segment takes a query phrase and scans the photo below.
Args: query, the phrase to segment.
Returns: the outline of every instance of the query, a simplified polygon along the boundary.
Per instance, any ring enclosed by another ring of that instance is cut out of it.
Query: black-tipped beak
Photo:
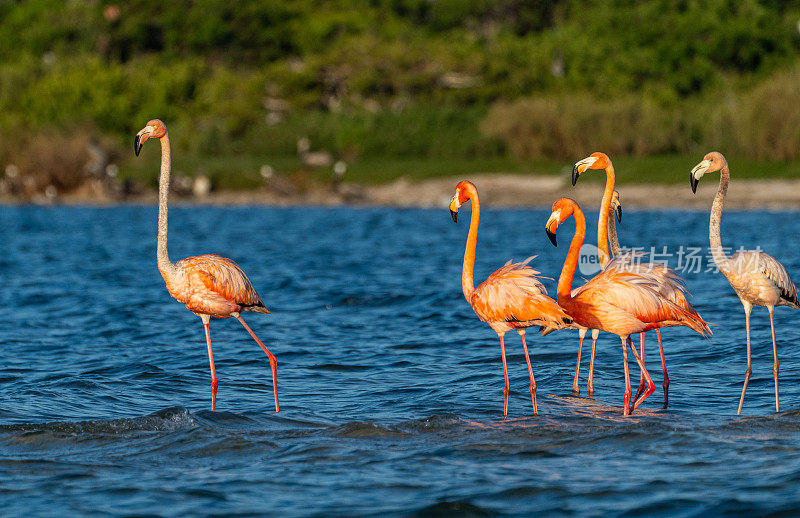
[[[450,213],[452,218],[455,223],[457,223],[457,211],[450,210]]]
[[[621,223],[623,212],[622,206],[620,204],[616,209],[616,216],[618,223]]]
[[[135,155],[138,156],[142,147],[142,143],[140,141],[140,137],[138,134],[135,136],[134,143],[134,147]]]
[[[546,228],[546,232],[548,237],[553,245],[557,247],[557,240],[556,233],[552,232],[551,232],[549,228]]]
[[[699,180],[696,179],[693,171],[691,172],[690,173],[690,183],[693,193],[696,193],[696,189],[698,184],[699,184]]]
[[[572,172],[572,176],[571,180],[572,182],[572,186],[575,186],[577,182],[580,175],[578,171],[577,166],[574,166]]]

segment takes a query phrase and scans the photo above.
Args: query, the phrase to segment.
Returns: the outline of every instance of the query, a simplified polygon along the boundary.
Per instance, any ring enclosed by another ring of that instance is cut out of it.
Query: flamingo
[[[545,287],[536,276],[539,272],[527,265],[534,257],[519,263],[508,262],[489,277],[475,289],[473,278],[477,237],[480,215],[480,205],[476,187],[470,181],[462,181],[457,184],[456,191],[449,205],[453,221],[457,223],[457,213],[462,204],[471,200],[472,211],[462,270],[462,288],[464,296],[480,320],[486,322],[499,336],[504,378],[504,399],[503,420],[507,418],[508,396],[510,391],[504,343],[504,334],[513,329],[517,331],[521,338],[530,380],[530,391],[534,415],[538,415],[536,392],[537,387],[532,368],[525,337],[526,328],[534,326],[559,329],[572,322],[570,316],[551,298],[547,296]]]
[[[588,331],[591,331],[592,343],[588,380],[587,381],[587,394],[592,397],[594,393],[593,384],[593,376],[594,364],[597,340],[599,336],[599,329],[594,329],[590,330],[579,325],[575,322],[567,328],[579,330],[579,345],[575,372],[573,381],[572,392],[575,396],[579,395],[580,391],[578,383],[581,360],[583,342]],[[615,214],[619,222],[621,222],[622,214],[622,207],[618,191],[614,190],[611,202],[611,211],[608,217],[608,233],[611,244],[611,253],[614,256],[619,255],[620,251],[619,243],[616,239],[616,228],[613,220]],[[552,328],[547,328],[542,331],[542,336],[546,336],[557,329]]]
[[[578,204],[569,198],[561,198],[553,204],[551,215],[546,224],[546,231],[553,244],[557,246],[556,233],[558,226],[573,215],[576,221],[576,229],[558,282],[557,301],[578,325],[591,329],[597,329],[618,335],[622,342],[625,379],[625,390],[623,400],[623,415],[627,416],[653,393],[655,386],[640,357],[629,338],[631,334],[644,332],[656,328],[659,322],[670,320],[677,321],[686,320],[688,325],[700,333],[703,329],[704,323],[659,293],[657,284],[651,277],[632,272],[612,263],[584,285],[572,292],[571,288],[586,230],[585,218]],[[631,404],[631,390],[627,356],[627,345],[629,344],[647,384],[647,390]]]
[[[611,210],[607,219],[608,236],[616,236],[616,229],[614,225],[614,212],[619,222],[622,218],[622,206],[619,199],[619,194],[615,189],[611,202]],[[578,382],[581,362],[582,346],[586,335],[589,330],[579,326],[576,324],[572,324],[579,330],[579,342],[576,366],[573,382],[572,393],[576,396],[580,394]],[[592,397],[594,393],[593,384],[593,373],[597,339],[599,335],[599,330],[591,329],[592,344],[590,360],[589,375],[587,383],[587,394]],[[619,252],[619,244],[617,241],[617,250],[611,252],[616,256]],[[551,330],[546,330],[544,333]]]
[[[639,262],[635,271],[643,270],[644,272],[660,276],[662,280],[660,292],[667,295],[672,301],[687,310],[695,313],[698,318],[702,318],[686,299],[685,286],[683,279],[677,276],[674,271],[659,263],[643,263]],[[638,254],[631,251],[623,252],[619,242],[613,215],[609,214],[608,237],[610,249],[614,262],[618,261],[622,267],[636,264]],[[658,326],[655,330],[658,339],[663,378],[662,385],[664,393],[664,409],[668,408],[668,390],[670,384],[665,362],[665,357],[661,337],[660,329]],[[617,220],[621,220],[622,207],[619,198],[619,194],[615,189],[612,201],[612,211],[616,211],[618,215]],[[640,352],[644,362],[644,332],[640,336],[641,345]],[[667,322],[660,324],[664,327],[677,326],[684,324]],[[644,389],[644,380],[640,378],[640,384],[636,394],[641,393]],[[712,334],[710,327],[706,324],[705,331],[708,335]],[[662,289],[671,284],[671,290]],[[590,364],[590,380],[591,378],[591,362]]]
[[[622,253],[617,237],[615,226],[611,212],[616,192],[618,218],[621,222],[621,206],[619,202],[619,194],[614,190],[615,180],[615,169],[610,159],[605,153],[596,152],[576,163],[573,169],[572,182],[574,187],[582,173],[588,170],[604,170],[606,174],[606,183],[598,220],[598,244],[601,266],[606,267],[613,262],[617,268],[650,277],[659,293],[667,298],[700,321],[704,322],[702,335],[711,334],[710,329],[688,300],[684,280],[665,264],[659,263],[647,263],[641,261],[642,253],[628,252]],[[654,328],[657,336],[662,368],[662,385],[664,396],[663,408],[668,408],[668,397],[669,379],[667,371],[660,328],[665,327],[687,326],[686,320],[676,321],[669,320],[661,322]],[[613,231],[614,260],[610,259],[608,236]],[[640,353],[644,359],[645,334],[640,332]],[[634,399],[645,389],[644,377],[640,377],[640,383]],[[590,378],[593,364],[590,360]]]
[[[220,319],[235,317],[267,355],[270,363],[276,413],[279,409],[277,390],[277,361],[275,357],[245,322],[240,313],[246,311],[269,314],[261,298],[244,272],[233,260],[214,254],[187,257],[174,264],[169,260],[167,246],[167,230],[168,196],[171,166],[169,138],[166,126],[161,120],[153,119],[135,135],[134,150],[137,157],[143,145],[148,139],[159,139],[162,149],[160,170],[157,257],[157,265],[170,295],[200,317],[204,326],[211,376],[211,410],[215,410],[216,396],[218,383],[215,370],[209,326],[211,316]]]
[[[772,256],[760,251],[744,251],[738,252],[729,257],[722,248],[720,230],[721,216],[730,178],[729,166],[724,156],[718,152],[710,152],[690,171],[690,183],[692,190],[695,194],[698,183],[706,173],[720,172],[720,183],[711,208],[709,228],[710,250],[714,261],[719,269],[725,276],[743,305],[746,325],[747,357],[747,366],[742,390],[736,415],[741,414],[744,397],[751,374],[750,315],[753,305],[764,306],[769,310],[774,360],[773,367],[776,412],[780,412],[778,378],[779,368],[773,315],[775,306],[786,306],[799,310],[797,289],[784,266]]]

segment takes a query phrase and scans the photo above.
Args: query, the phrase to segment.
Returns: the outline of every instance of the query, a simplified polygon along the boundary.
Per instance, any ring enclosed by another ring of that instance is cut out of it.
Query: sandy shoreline
[[[598,183],[584,183],[574,188],[565,177],[500,174],[481,174],[467,177],[448,177],[412,182],[402,178],[389,184],[370,186],[344,184],[337,190],[323,188],[299,194],[286,195],[263,189],[248,191],[215,191],[204,197],[171,197],[174,204],[296,206],[300,205],[345,206],[446,207],[458,181],[467,178],[476,184],[483,205],[499,207],[549,207],[558,197],[571,197],[583,206],[594,207],[602,195],[603,185]],[[687,180],[686,185],[635,184],[618,186],[624,206],[628,208],[663,208],[708,209],[718,185],[717,181],[707,181],[700,184],[696,195],[692,193]],[[800,209],[800,180],[732,180],[726,199],[726,208],[751,209]],[[67,205],[79,205],[156,204],[158,199],[155,192],[118,199],[107,196],[97,189],[87,188],[49,200],[42,198],[24,201],[8,196],[0,197],[0,204],[13,205],[25,203]]]

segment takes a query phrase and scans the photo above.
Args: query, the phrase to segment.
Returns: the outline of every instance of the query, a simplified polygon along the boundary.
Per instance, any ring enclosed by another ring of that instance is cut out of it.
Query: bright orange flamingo
[[[616,268],[632,272],[650,278],[659,293],[694,317],[692,322],[703,322],[701,335],[711,334],[710,329],[688,300],[684,280],[665,264],[645,262],[641,261],[644,254],[632,252],[622,253],[618,241],[611,246],[616,249],[613,261],[609,252],[608,239],[610,230],[616,240],[616,230],[611,212],[615,192],[617,196],[618,217],[621,221],[621,208],[618,195],[614,189],[615,181],[615,170],[610,158],[602,152],[596,152],[575,164],[572,175],[572,182],[574,186],[581,174],[588,170],[604,170],[606,174],[606,184],[598,218],[598,244],[601,266],[608,267],[611,263]],[[664,327],[689,326],[686,320],[668,320],[659,322],[654,328],[657,336],[663,373],[662,384],[664,396],[664,408],[668,407],[668,397],[669,379],[667,371],[660,328]],[[640,353],[644,361],[645,333],[640,333]],[[645,378],[641,377],[635,400],[645,388]],[[592,367],[592,362],[590,362],[590,378]]]
[[[764,306],[769,310],[774,359],[773,368],[776,413],[779,411],[779,396],[778,379],[779,365],[775,335],[774,318],[774,306],[787,306],[795,309],[799,308],[797,288],[791,280],[785,267],[773,257],[760,251],[740,251],[728,257],[721,245],[720,225],[723,206],[730,178],[729,166],[724,156],[718,152],[710,152],[690,171],[690,184],[694,193],[700,180],[707,173],[720,172],[720,183],[712,205],[709,226],[710,251],[715,262],[719,269],[725,276],[739,298],[744,308],[746,324],[747,356],[747,366],[737,414],[741,414],[744,397],[751,374],[750,315],[753,305]]]
[[[277,388],[277,362],[275,357],[248,326],[240,315],[242,311],[269,313],[248,277],[234,261],[215,254],[192,256],[173,263],[169,260],[167,248],[167,207],[171,166],[169,138],[165,124],[159,119],[149,120],[145,127],[137,133],[134,143],[134,153],[138,156],[143,144],[149,139],[159,138],[162,150],[159,185],[159,199],[157,265],[171,296],[201,318],[204,325],[212,382],[211,387],[212,402],[211,409],[215,410],[216,395],[218,383],[215,371],[209,325],[210,317],[221,318],[235,317],[243,326],[268,356],[272,373],[275,410],[279,411]]]
[[[573,324],[567,328],[579,330],[579,342],[577,360],[573,382],[572,393],[576,396],[580,394],[580,390],[578,384],[581,361],[582,347],[587,332],[591,331],[592,344],[590,360],[589,373],[587,383],[587,394],[592,397],[594,393],[593,384],[593,374],[597,340],[599,336],[599,330],[595,329],[589,330],[573,322]],[[613,213],[616,213],[617,220],[621,222],[622,214],[622,206],[620,200],[619,194],[615,189],[611,202],[611,211],[608,217],[608,229],[609,241],[611,241],[611,252],[614,256],[619,255],[620,251],[619,243],[617,240],[615,249],[616,230]],[[541,333],[544,336],[556,330],[552,328],[547,328]],[[640,388],[642,388],[643,380],[643,376],[640,381]],[[641,391],[637,391],[637,398]]]
[[[610,213],[608,219],[608,231],[609,239],[612,243],[611,253],[615,256],[619,254],[619,242],[615,251],[613,241],[616,237],[616,230],[613,219],[613,214],[615,211],[617,219],[621,222],[622,214],[622,206],[619,198],[619,194],[615,189],[611,204],[612,213]],[[573,381],[572,394],[578,396],[580,393],[578,382],[581,362],[582,346],[586,335],[589,330],[574,323],[571,327],[577,328],[579,332],[579,345],[575,372]],[[599,330],[591,329],[592,344],[588,379],[587,382],[587,394],[592,397],[594,393],[593,384],[593,376],[594,364],[597,340],[599,335]],[[552,331],[548,329],[541,333],[544,335]]]
[[[698,332],[703,329],[703,323],[659,293],[658,287],[651,278],[610,265],[581,287],[571,292],[571,286],[577,266],[586,231],[585,217],[576,201],[563,197],[555,202],[546,225],[547,234],[555,246],[557,227],[572,215],[576,220],[576,229],[558,282],[557,297],[559,305],[580,325],[589,329],[597,329],[615,334],[621,338],[623,349],[623,364],[626,384],[623,400],[623,414],[627,415],[636,408],[656,389],[641,359],[629,338],[631,334],[644,332],[656,328],[658,322],[686,320]],[[631,390],[627,354],[629,344],[647,384],[645,392],[631,404]]]
[[[572,394],[578,396],[580,392],[578,381],[581,363],[582,347],[586,335],[589,330],[573,324],[579,331],[579,338],[578,351],[575,371],[573,381]],[[622,208],[617,191],[613,191],[613,196],[611,202],[611,207],[612,211],[607,218],[608,236],[616,236],[616,229],[614,224],[612,212],[616,212],[617,219],[621,222],[622,214]],[[596,329],[591,330],[592,343],[589,372],[587,383],[587,393],[590,397],[594,394],[593,383],[593,374],[597,340],[600,332]],[[619,251],[615,252],[611,251],[616,255]],[[605,256],[608,257],[608,252]]]
[[[486,322],[499,336],[504,378],[504,402],[503,419],[507,418],[508,396],[510,391],[504,343],[504,334],[513,329],[519,333],[526,358],[530,381],[530,390],[534,415],[538,415],[536,395],[536,384],[525,339],[525,329],[534,326],[559,329],[571,323],[571,319],[555,301],[546,295],[546,289],[536,276],[538,272],[526,264],[534,257],[520,263],[507,262],[505,266],[497,270],[475,289],[473,279],[477,237],[480,215],[480,205],[476,188],[471,182],[461,181],[456,188],[456,192],[450,203],[450,209],[453,220],[457,223],[457,214],[461,205],[467,201],[472,202],[472,211],[462,270],[462,284],[463,294],[481,321]]]

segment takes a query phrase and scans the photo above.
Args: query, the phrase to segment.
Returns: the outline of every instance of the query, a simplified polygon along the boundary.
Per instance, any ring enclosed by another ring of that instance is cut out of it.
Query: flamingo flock
[[[663,407],[667,409],[669,380],[660,329],[668,327],[684,326],[707,338],[712,334],[709,325],[692,306],[684,280],[666,264],[643,262],[643,254],[621,249],[613,216],[621,223],[622,211],[619,192],[615,190],[615,170],[608,155],[597,152],[577,162],[572,171],[572,186],[587,170],[604,170],[606,182],[597,223],[599,273],[578,287],[572,287],[586,233],[586,219],[578,203],[568,197],[555,200],[544,230],[556,247],[558,227],[571,217],[575,219],[575,231],[558,278],[555,299],[549,297],[538,271],[529,265],[535,256],[518,263],[509,261],[476,287],[473,282],[480,212],[477,188],[470,181],[459,181],[449,206],[454,223],[461,207],[469,201],[471,214],[462,268],[462,293],[480,320],[487,323],[499,338],[504,380],[503,420],[507,418],[510,389],[504,335],[514,329],[520,336],[528,370],[533,414],[538,415],[537,386],[526,340],[526,330],[534,326],[543,335],[567,329],[579,330],[578,352],[572,390],[578,396],[582,346],[587,333],[591,331],[592,345],[587,386],[588,396],[594,395],[593,376],[596,347],[600,331],[618,335],[622,348],[622,362],[625,384],[622,405],[623,416],[631,415],[655,390],[655,385],[644,364],[645,332],[656,331],[662,368]],[[187,257],[174,263],[169,259],[167,244],[167,215],[171,165],[169,137],[165,123],[153,118],[135,135],[134,152],[138,156],[146,140],[158,139],[161,146],[158,223],[156,263],[171,296],[200,318],[203,323],[211,376],[211,411],[215,410],[218,385],[210,335],[210,318],[236,318],[269,358],[275,409],[278,413],[277,359],[242,318],[242,312],[270,313],[248,277],[233,260],[214,254]],[[799,309],[797,289],[784,266],[776,259],[758,250],[726,255],[721,245],[720,228],[721,215],[730,177],[729,165],[722,154],[712,151],[690,171],[690,183],[693,193],[704,174],[720,173],[719,188],[712,204],[709,228],[711,256],[743,304],[746,328],[747,367],[737,411],[740,415],[751,372],[750,314],[754,305],[767,307],[770,318],[774,362],[775,410],[779,411],[778,357],[774,323],[774,307],[783,306]],[[628,353],[629,348],[639,368],[640,380],[636,395],[631,388]],[[631,337],[640,336],[640,350],[636,349]]]
[[[586,233],[586,219],[578,203],[568,197],[556,200],[545,226],[546,232],[553,245],[557,245],[557,231],[560,224],[573,216],[576,227],[557,285],[556,301],[567,316],[559,326],[540,323],[546,313],[538,312],[527,316],[532,322],[537,317],[543,335],[563,329],[577,329],[579,333],[578,354],[572,389],[574,396],[580,392],[578,383],[583,342],[587,333],[591,330],[592,344],[587,393],[593,395],[593,374],[596,345],[600,330],[617,335],[621,339],[623,368],[625,384],[622,409],[623,415],[628,416],[654,392],[655,386],[644,364],[645,332],[654,330],[657,336],[663,375],[664,409],[668,406],[669,380],[660,328],[684,326],[704,337],[712,335],[709,325],[691,304],[684,280],[673,270],[664,264],[644,262],[642,253],[621,250],[613,214],[621,223],[622,211],[619,194],[615,189],[615,171],[610,159],[605,153],[597,152],[575,163],[572,175],[573,187],[584,172],[591,169],[602,170],[606,173],[606,182],[597,222],[599,273],[577,289],[572,287]],[[712,206],[710,226],[710,243],[713,259],[728,280],[744,306],[747,332],[747,368],[737,413],[741,413],[744,396],[751,373],[750,314],[753,305],[765,306],[769,310],[773,344],[776,411],[779,411],[778,386],[778,362],[773,313],[774,307],[782,305],[799,309],[797,290],[782,264],[762,251],[744,251],[727,258],[722,249],[719,230],[722,206],[729,181],[728,164],[720,153],[712,152],[689,173],[693,193],[704,174],[719,171],[721,175],[719,190]],[[527,263],[512,264],[510,260],[506,267],[492,274],[485,284],[492,281],[494,297],[481,299],[481,307],[476,307],[473,290],[468,292],[465,282],[464,294],[479,318],[492,326],[501,338],[501,350],[505,381],[504,420],[507,414],[508,379],[502,337],[515,321],[513,311],[499,329],[486,315],[503,318],[508,312],[514,283],[500,274],[507,268],[522,267]],[[471,283],[477,234],[477,216],[473,213],[464,265],[466,279],[469,255],[469,279]],[[474,208],[478,196],[473,184],[461,181],[449,208],[454,213],[465,199],[460,193],[468,184]],[[632,352],[640,371],[640,383],[636,394],[632,395],[627,348]],[[524,282],[537,286],[537,296],[546,293],[537,272],[529,268]],[[640,351],[636,349],[630,337],[638,333],[640,337]],[[531,370],[531,393],[536,393]],[[554,311],[549,304],[546,311]]]

